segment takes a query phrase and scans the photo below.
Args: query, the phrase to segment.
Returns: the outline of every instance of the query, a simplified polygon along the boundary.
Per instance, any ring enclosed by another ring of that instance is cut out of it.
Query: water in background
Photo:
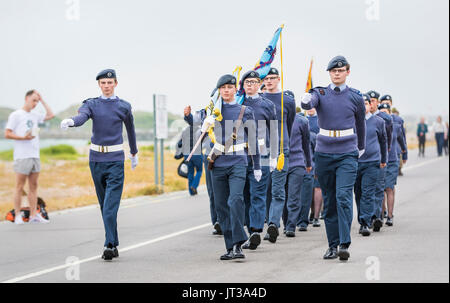
[[[75,148],[85,146],[88,144],[88,140],[78,139],[40,139],[40,148],[43,148],[56,145],[65,144],[73,146]],[[13,149],[14,140],[10,140],[0,139],[0,151],[4,151],[6,150]]]

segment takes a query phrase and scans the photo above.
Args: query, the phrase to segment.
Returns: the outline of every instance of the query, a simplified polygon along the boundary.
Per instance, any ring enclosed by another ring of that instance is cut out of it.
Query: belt
[[[341,130],[330,130],[320,129],[320,130],[319,134],[324,136],[331,137],[343,137],[350,136],[354,134],[354,130],[353,129]]]
[[[110,146],[101,146],[91,143],[90,149],[97,152],[103,153],[107,153],[121,151],[123,150],[123,144],[116,145]]]
[[[230,150],[228,152],[231,150],[233,152],[235,152],[244,151],[246,147],[247,149],[247,144],[245,143],[241,143],[243,144],[239,144],[230,146]],[[225,146],[221,144],[217,143],[215,143],[213,147],[223,153],[225,153]]]

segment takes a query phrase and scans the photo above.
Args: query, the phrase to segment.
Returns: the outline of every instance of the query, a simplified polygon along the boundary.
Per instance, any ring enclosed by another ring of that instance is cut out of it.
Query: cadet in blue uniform
[[[365,153],[359,158],[358,171],[355,187],[355,198],[358,211],[358,221],[360,225],[360,233],[364,236],[370,236],[370,232],[369,228],[372,223],[375,206],[375,195],[377,180],[379,176],[379,170],[385,167],[387,162],[387,139],[384,120],[376,115],[372,115],[370,111],[371,105],[371,101],[369,95],[363,95],[366,107],[366,144]]]
[[[246,207],[246,223],[250,235],[249,239],[241,248],[255,250],[261,242],[260,234],[263,230],[265,221],[266,209],[266,200],[268,181],[270,177],[270,173],[276,168],[276,161],[278,154],[278,150],[277,146],[278,140],[278,136],[275,106],[270,100],[264,98],[257,93],[261,82],[259,73],[255,71],[249,71],[242,76],[241,85],[245,91],[246,95],[243,105],[252,109],[258,124],[258,144],[261,157],[261,166],[262,176],[259,182],[255,179],[252,156],[248,156],[248,162],[246,184],[244,191],[244,199]]]
[[[235,98],[237,81],[233,75],[225,75],[220,78],[217,84],[223,103],[221,112],[223,119],[220,123],[212,116],[208,116],[203,123],[202,132],[206,132],[214,124],[214,131],[216,142],[208,158],[212,172],[214,192],[214,200],[219,221],[224,237],[227,252],[219,258],[222,260],[241,259],[245,258],[241,247],[248,239],[244,228],[245,212],[245,206],[243,196],[248,163],[248,155],[252,156],[254,175],[257,182],[261,179],[260,157],[257,142],[257,127],[253,111],[250,107],[237,104]]]
[[[296,110],[295,100],[290,96],[285,94],[283,98],[284,106],[283,117],[283,130],[284,150],[285,160],[283,169],[281,171],[275,170],[271,173],[271,198],[270,205],[268,208],[269,212],[267,233],[264,240],[268,240],[272,243],[276,243],[279,232],[281,218],[285,207],[286,195],[285,187],[289,168],[289,143],[292,126],[295,120]],[[278,134],[281,141],[281,98],[282,94],[279,88],[280,80],[279,72],[276,68],[272,68],[264,80],[264,83],[267,90],[262,96],[275,104],[278,123]],[[279,141],[277,146],[280,146]]]
[[[393,123],[393,139],[391,149],[388,156],[388,163],[386,169],[385,191],[386,193],[387,208],[388,212],[386,221],[386,225],[391,226],[393,225],[393,212],[395,200],[395,186],[397,183],[398,172],[399,166],[399,161],[397,149],[397,145],[399,145],[404,156],[404,161],[408,160],[407,159],[407,149],[403,134],[399,123]],[[382,103],[379,108],[382,112],[389,113],[391,112],[390,105],[386,103]]]
[[[406,131],[404,125],[405,124],[403,119],[398,115],[393,113],[391,116],[393,120],[394,123],[398,123],[401,127],[401,131],[407,148]],[[397,153],[399,157],[400,161],[400,166],[399,173],[402,177],[403,173],[401,171],[403,160],[408,158],[408,155],[403,154],[401,150],[399,145],[397,145]],[[393,103],[392,96],[390,95],[385,95],[380,98],[380,102],[389,104],[392,110]]]
[[[138,152],[131,105],[127,102],[114,95],[114,89],[118,85],[115,70],[108,69],[99,73],[96,79],[102,91],[102,96],[85,100],[79,110],[77,116],[61,121],[61,128],[76,127],[82,126],[87,120],[92,119],[93,123],[89,160],[89,164],[101,210],[106,234],[105,246],[102,258],[107,261],[119,256],[117,248],[119,242],[117,228],[117,214],[119,207],[123,188],[124,176],[124,156],[122,131],[124,123],[127,131],[133,171],[138,162],[137,156]]]
[[[310,149],[310,134],[308,121],[302,114],[297,114],[292,127],[290,139],[290,154],[289,161],[288,184],[288,193],[287,208],[288,214],[287,218],[286,235],[288,237],[295,237],[295,230],[302,212],[306,213],[306,223],[308,222],[307,213],[309,211],[312,195],[312,191],[309,191],[310,199],[302,199],[302,190],[303,180],[306,173],[310,173],[312,169]]]
[[[382,209],[384,198],[385,193],[385,189],[386,167],[380,169],[379,173],[379,177],[377,181],[375,196],[376,202],[375,210],[374,215],[375,219],[372,225],[374,232],[379,232],[383,224],[383,214]],[[371,113],[380,117],[385,121],[386,134],[387,138],[388,150],[389,152],[391,149],[392,142],[393,122],[393,118],[388,114],[379,110],[378,107],[381,104],[379,100],[380,94],[377,92],[372,90],[366,94],[370,96],[371,102]]]
[[[329,247],[323,259],[334,259],[339,256],[340,260],[348,260],[350,254],[348,249],[351,243],[350,233],[353,214],[353,188],[355,183],[358,167],[358,157],[364,153],[365,143],[365,105],[360,92],[346,85],[346,79],[350,72],[350,66],[345,58],[340,55],[331,60],[327,68],[332,82],[328,87],[318,87],[305,94],[302,100],[302,107],[307,110],[314,107],[317,111],[320,132],[317,138],[315,156],[316,171],[324,198],[324,215]]]

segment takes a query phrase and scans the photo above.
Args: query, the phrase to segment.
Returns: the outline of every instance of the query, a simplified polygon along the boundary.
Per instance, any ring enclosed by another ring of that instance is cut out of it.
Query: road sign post
[[[161,180],[160,178],[160,183],[163,187],[164,183],[164,140],[168,138],[168,123],[167,100],[167,96],[163,95],[154,95],[155,122],[155,152],[156,150],[156,144],[157,140],[160,140],[160,168],[161,166],[160,174]],[[154,168],[157,169],[157,163]],[[157,160],[155,157],[155,164]]]

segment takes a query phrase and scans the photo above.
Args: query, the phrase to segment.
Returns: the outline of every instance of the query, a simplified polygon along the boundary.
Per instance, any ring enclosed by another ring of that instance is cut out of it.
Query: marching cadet
[[[374,232],[379,232],[383,224],[383,216],[382,207],[384,199],[385,189],[386,167],[380,169],[379,173],[379,177],[377,183],[375,195],[376,203],[374,217],[375,217],[374,221],[372,225]],[[379,110],[378,107],[381,104],[379,100],[380,94],[377,92],[372,90],[367,93],[371,100],[371,113],[380,117],[385,121],[386,134],[388,147],[388,153],[391,149],[392,142],[393,122],[393,118],[388,114]]]
[[[124,123],[127,131],[131,155],[130,158],[133,171],[138,163],[136,138],[131,105],[114,94],[114,90],[118,84],[115,71],[110,68],[99,73],[96,78],[103,95],[99,97],[85,100],[78,111],[78,115],[61,122],[61,129],[82,126],[87,120],[92,119],[93,123],[92,129],[93,133],[91,140],[89,163],[90,168],[102,214],[106,236],[102,258],[109,261],[119,256],[118,249],[119,244],[117,228],[117,215],[123,190],[124,176],[124,153],[122,132]]]
[[[214,194],[212,182],[212,176],[211,171],[207,169],[209,163],[207,158],[211,150],[211,141],[209,137],[205,137],[203,141],[201,146],[202,150],[202,154],[206,183],[207,191],[210,203],[210,214],[213,227],[214,228],[212,234],[215,235],[222,235],[221,227],[218,221],[217,214],[214,201]],[[187,106],[184,110],[184,119],[192,128],[195,124],[201,126],[203,120],[206,118],[207,114],[205,108],[195,113],[195,118],[191,111],[191,106]]]
[[[255,250],[261,243],[261,237],[260,235],[263,231],[265,221],[266,209],[266,200],[268,181],[271,173],[276,167],[276,162],[278,155],[278,150],[277,146],[278,140],[278,136],[275,105],[269,100],[264,98],[257,93],[261,82],[259,73],[255,71],[249,71],[242,76],[241,85],[245,91],[246,97],[242,105],[252,108],[256,120],[258,124],[258,144],[261,157],[261,166],[262,176],[259,182],[255,179],[252,156],[248,156],[248,163],[246,179],[246,185],[244,191],[244,198],[246,209],[246,222],[250,236],[248,241],[241,247],[245,249]]]
[[[394,109],[392,108],[393,104],[393,101],[391,95],[385,95],[380,98],[380,102],[383,103],[388,103],[392,109],[392,113],[391,117],[392,117],[394,123],[398,123],[401,127],[401,131],[403,135],[404,141],[407,148],[406,131],[404,125],[405,124],[403,119],[399,116],[398,111],[394,112]],[[397,153],[400,159],[400,163],[399,174],[401,177],[403,174],[401,170],[401,169],[403,165],[403,161],[402,160],[404,156],[401,152],[400,148],[397,144]],[[407,160],[407,156],[406,154],[406,158]]]
[[[366,144],[365,153],[358,159],[358,172],[355,187],[355,198],[358,211],[358,221],[360,225],[360,233],[364,236],[370,236],[371,233],[369,227],[371,226],[375,207],[375,192],[380,169],[386,167],[387,159],[387,139],[384,120],[376,115],[372,115],[370,111],[371,107],[371,101],[369,95],[363,95],[366,107]]]
[[[395,186],[397,182],[399,164],[399,160],[397,150],[397,144],[399,144],[404,157],[403,161],[406,162],[407,160],[407,149],[401,129],[400,123],[393,123],[393,140],[391,148],[389,152],[388,159],[388,163],[386,169],[386,173],[385,190],[387,199],[387,210],[388,212],[386,221],[386,225],[393,226],[393,213],[395,198]],[[382,111],[390,114],[391,109],[389,104],[385,103],[382,103],[379,108]]]
[[[365,105],[360,92],[346,85],[346,80],[350,73],[350,65],[343,56],[337,56],[331,60],[327,68],[332,82],[328,87],[318,87],[305,94],[302,100],[302,107],[307,110],[313,108],[317,110],[320,132],[317,138],[315,154],[316,173],[324,196],[324,217],[329,247],[323,259],[334,259],[338,257],[342,260],[348,260],[350,256],[349,249],[351,242],[350,232],[353,215],[353,188],[355,183],[358,167],[358,158],[364,153],[365,145]]]
[[[286,233],[286,237],[295,237],[295,230],[300,218],[306,218],[306,227],[308,222],[308,212],[310,208],[312,196],[312,181],[311,184],[311,190],[309,190],[309,199],[302,194],[303,189],[302,187],[305,174],[311,172],[312,168],[311,160],[310,137],[310,133],[308,121],[302,114],[297,114],[292,127],[290,139],[290,154],[289,161],[288,184],[287,216]],[[302,231],[305,223],[301,222]],[[306,215],[301,216],[301,212],[306,213]]]
[[[268,208],[268,228],[264,240],[267,240],[272,243],[276,243],[279,234],[280,222],[285,207],[286,195],[286,191],[285,189],[289,167],[289,144],[284,144],[283,151],[278,150],[278,153],[284,152],[285,158],[284,166],[281,171],[275,170],[271,173],[271,196],[270,205]],[[285,94],[283,97],[284,106],[283,115],[283,128],[281,122],[281,105],[282,93],[279,88],[281,79],[278,70],[272,67],[268,74],[264,79],[264,83],[267,90],[262,96],[275,104],[278,123],[278,136],[281,141],[281,130],[283,129],[283,134],[284,142],[289,142],[291,133],[292,126],[294,122],[296,113],[295,99]],[[276,162],[275,158],[270,161]]]
[[[207,132],[211,126],[215,124],[214,131],[216,142],[208,158],[209,164],[208,169],[212,170],[212,174],[214,193],[214,200],[219,221],[225,241],[226,253],[219,258],[222,260],[241,259],[245,258],[241,247],[248,239],[244,228],[245,208],[243,193],[245,185],[248,162],[247,155],[251,155],[255,180],[259,182],[262,176],[259,151],[257,144],[257,127],[252,108],[237,103],[235,99],[237,80],[233,75],[224,75],[219,80],[216,87],[219,91],[223,101],[221,114],[223,118],[219,123],[213,116],[209,116],[203,121],[202,132]],[[248,146],[248,152],[245,151]]]

